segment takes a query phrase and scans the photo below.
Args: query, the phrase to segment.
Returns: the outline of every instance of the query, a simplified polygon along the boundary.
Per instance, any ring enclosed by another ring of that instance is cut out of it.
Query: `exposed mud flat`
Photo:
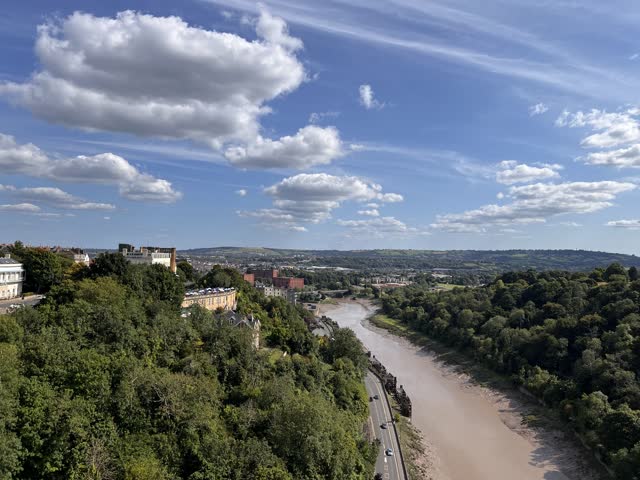
[[[344,301],[337,305],[322,305],[323,311],[341,326],[353,329],[360,340],[398,379],[411,398],[413,406],[412,424],[424,435],[425,450],[424,463],[431,471],[428,478],[435,480],[598,480],[603,477],[591,464],[572,436],[548,426],[534,427],[524,422],[525,416],[530,415],[536,407],[516,392],[502,392],[478,384],[456,367],[442,361],[440,356],[428,348],[416,346],[406,339],[398,337],[372,325],[366,320],[374,308],[365,302]]]

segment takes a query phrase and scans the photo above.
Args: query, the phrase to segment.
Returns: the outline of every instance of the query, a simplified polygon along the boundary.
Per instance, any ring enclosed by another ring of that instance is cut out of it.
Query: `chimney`
[[[171,250],[170,265],[170,269],[174,274],[177,273],[176,254],[176,248],[172,246]]]
[[[5,253],[4,256],[5,259],[9,259],[11,258],[11,254],[9,253]]]

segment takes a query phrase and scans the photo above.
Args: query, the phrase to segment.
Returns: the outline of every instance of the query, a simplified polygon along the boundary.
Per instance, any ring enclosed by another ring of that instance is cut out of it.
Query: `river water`
[[[560,471],[558,463],[561,457],[554,446],[521,435],[507,425],[505,419],[505,405],[478,393],[477,389],[471,388],[435,359],[433,354],[421,347],[414,346],[409,341],[372,326],[365,319],[371,314],[371,308],[358,303],[346,302],[330,309],[326,314],[341,326],[351,328],[363,343],[398,379],[412,400],[413,410],[412,423],[422,432],[434,451],[439,471],[433,475],[439,480],[566,480],[570,478]],[[585,477],[572,475],[572,480],[577,480]]]

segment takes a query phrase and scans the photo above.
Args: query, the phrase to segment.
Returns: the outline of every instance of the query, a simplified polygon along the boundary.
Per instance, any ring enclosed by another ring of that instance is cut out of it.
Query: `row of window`
[[[17,284],[9,287],[0,288],[0,299],[8,299],[18,297],[20,294]]]
[[[22,272],[13,272],[9,273],[0,273],[0,283],[13,282],[21,281],[24,280],[24,273]]]

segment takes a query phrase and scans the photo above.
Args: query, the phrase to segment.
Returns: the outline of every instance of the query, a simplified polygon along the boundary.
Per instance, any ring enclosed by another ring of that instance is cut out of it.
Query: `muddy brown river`
[[[326,313],[342,327],[351,328],[367,348],[396,376],[411,398],[413,406],[413,423],[422,433],[429,443],[433,452],[435,467],[433,478],[442,480],[576,480],[592,476],[562,473],[573,471],[572,467],[560,465],[565,459],[553,444],[544,442],[537,438],[529,438],[518,431],[520,415],[516,412],[505,415],[505,410],[510,410],[508,401],[499,402],[473,388],[436,360],[433,354],[424,348],[413,345],[409,341],[372,326],[366,319],[372,311],[372,307],[354,302],[345,302],[325,309]]]

